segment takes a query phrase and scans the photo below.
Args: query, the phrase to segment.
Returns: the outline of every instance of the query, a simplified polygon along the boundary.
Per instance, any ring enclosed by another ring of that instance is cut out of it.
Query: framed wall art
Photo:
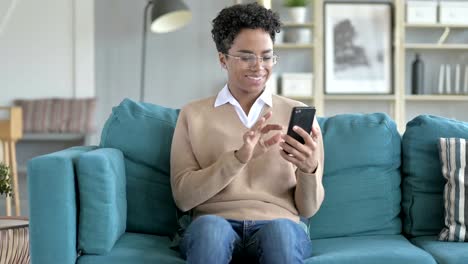
[[[324,7],[325,61],[325,93],[330,94],[392,94],[392,66],[393,62],[392,41],[392,8],[391,3],[377,2],[326,2]]]

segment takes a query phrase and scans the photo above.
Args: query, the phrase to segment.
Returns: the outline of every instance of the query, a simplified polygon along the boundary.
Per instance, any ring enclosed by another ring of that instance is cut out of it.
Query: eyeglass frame
[[[250,58],[255,57],[255,62],[246,62],[249,68],[254,67],[259,60],[260,60],[260,65],[264,66],[262,67],[267,66],[263,63],[265,63],[264,56],[258,56],[254,54],[250,53],[246,53],[245,56],[249,56]],[[226,53],[223,53],[225,56],[234,58],[243,63],[244,63],[242,56],[237,56]],[[273,59],[273,64],[270,66],[271,65],[267,65],[268,67],[272,67],[277,64],[279,57],[278,55],[274,54],[271,57],[272,61]]]

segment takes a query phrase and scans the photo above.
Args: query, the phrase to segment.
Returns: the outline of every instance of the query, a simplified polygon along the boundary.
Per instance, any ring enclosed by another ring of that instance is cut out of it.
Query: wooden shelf
[[[314,24],[312,23],[302,23],[288,22],[284,22],[282,26],[285,27],[303,27],[310,28],[314,27]]]
[[[397,98],[393,95],[370,95],[366,94],[362,95],[361,94],[357,95],[325,95],[324,98],[325,100],[336,101],[343,101],[347,100],[354,101],[392,101],[396,99]]]
[[[303,101],[313,101],[314,99],[314,97],[312,96],[288,96],[282,95],[284,96],[294,100]]]
[[[75,133],[27,133],[23,136],[22,140],[27,141],[66,141],[81,140],[85,138],[87,134]]]
[[[274,48],[281,49],[313,49],[314,47],[314,45],[312,44],[305,44],[287,43],[282,43],[280,44],[276,44],[275,43]]]
[[[406,100],[409,101],[464,101],[468,102],[468,95],[406,95]]]
[[[438,24],[440,23],[434,24],[410,24],[406,23],[405,26],[407,28],[429,29],[442,29],[446,28],[461,29],[468,29],[468,25],[458,24]]]
[[[468,50],[468,44],[405,44],[405,48],[407,49],[420,50]]]

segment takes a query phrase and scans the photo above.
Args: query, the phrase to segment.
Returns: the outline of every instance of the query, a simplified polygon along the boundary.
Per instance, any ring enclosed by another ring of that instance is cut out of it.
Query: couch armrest
[[[85,152],[95,149],[95,146],[75,147],[61,151],[37,157],[29,161],[27,170],[30,214],[30,232],[31,262],[35,264],[70,264],[76,262],[77,254],[77,197],[75,169],[75,164],[79,155]]]

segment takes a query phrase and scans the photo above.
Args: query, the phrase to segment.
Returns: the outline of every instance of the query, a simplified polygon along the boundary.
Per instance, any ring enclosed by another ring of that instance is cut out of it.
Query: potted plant
[[[302,24],[306,23],[307,7],[311,0],[284,0],[284,5],[289,13],[290,22]],[[294,43],[311,43],[311,33],[310,28],[304,27],[292,27],[285,30],[284,36],[285,42]]]
[[[12,196],[11,180],[10,173],[10,168],[6,165],[4,163],[0,163],[0,196],[4,195],[7,196]]]
[[[310,0],[284,0],[284,6],[288,8],[289,14],[292,21],[292,22],[299,23],[305,23],[306,21],[306,16],[307,10],[306,6],[310,3]]]

